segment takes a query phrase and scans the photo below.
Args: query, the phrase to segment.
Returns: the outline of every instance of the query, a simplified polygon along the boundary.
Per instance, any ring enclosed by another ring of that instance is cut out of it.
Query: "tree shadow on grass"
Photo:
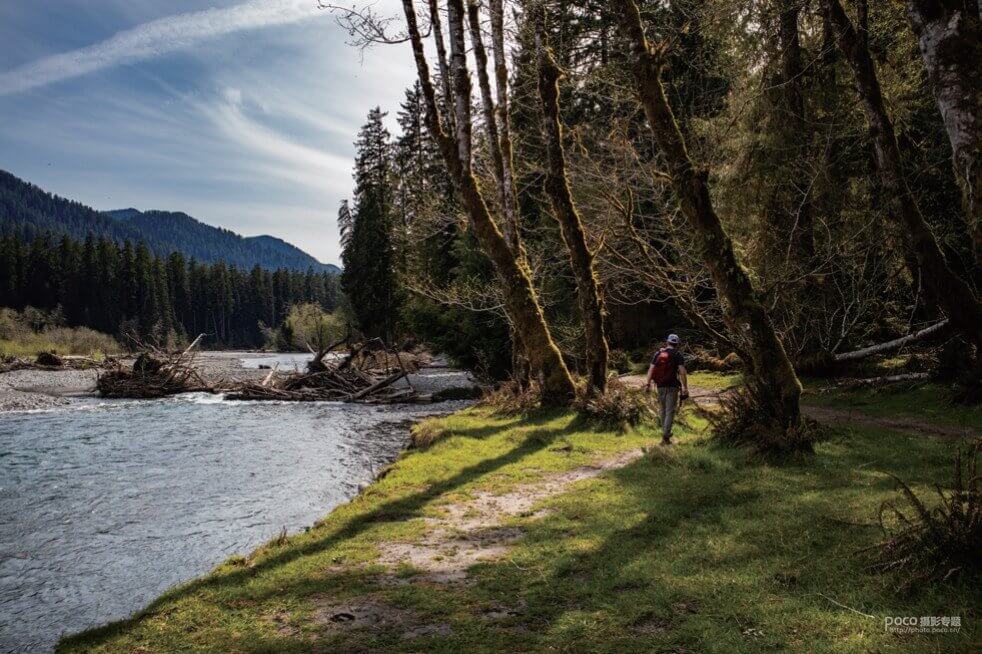
[[[545,448],[555,440],[576,431],[571,424],[563,424],[551,429],[545,425],[562,415],[554,411],[545,411],[491,426],[454,430],[454,435],[478,439],[488,438],[505,431],[513,430],[517,423],[534,427],[515,447],[496,457],[484,460],[463,469],[449,478],[433,484],[421,492],[386,502],[362,514],[356,515],[339,527],[321,527],[327,531],[323,537],[301,545],[286,548],[280,553],[267,556],[253,566],[203,577],[167,592],[132,617],[64,638],[58,645],[59,650],[77,646],[95,646],[137,625],[142,619],[152,616],[167,605],[203,591],[218,591],[246,583],[253,578],[304,557],[315,555],[384,522],[401,521],[422,516],[424,507],[433,500],[490,473],[514,463]]]

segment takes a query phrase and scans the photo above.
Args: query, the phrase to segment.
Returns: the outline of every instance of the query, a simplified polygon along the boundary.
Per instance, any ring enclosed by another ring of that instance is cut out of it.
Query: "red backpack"
[[[652,376],[652,381],[657,385],[663,385],[676,382],[678,369],[677,360],[673,351],[667,348],[663,348],[658,351],[652,361],[652,365],[654,369]]]

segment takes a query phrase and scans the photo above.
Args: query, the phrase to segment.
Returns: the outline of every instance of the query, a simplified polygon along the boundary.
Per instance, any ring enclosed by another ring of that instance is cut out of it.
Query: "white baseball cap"
[[[666,339],[668,343],[673,344],[679,344],[681,339],[678,335],[673,333],[669,335]]]

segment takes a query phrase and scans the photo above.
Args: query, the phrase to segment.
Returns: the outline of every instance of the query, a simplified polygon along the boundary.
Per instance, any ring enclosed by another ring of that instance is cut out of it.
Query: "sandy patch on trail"
[[[414,542],[389,542],[381,544],[378,562],[393,569],[407,564],[420,572],[411,579],[443,584],[467,583],[469,568],[479,563],[501,559],[525,533],[520,527],[503,525],[512,518],[545,515],[545,511],[533,512],[534,506],[543,500],[562,494],[572,483],[596,477],[606,471],[622,467],[641,456],[641,450],[632,450],[596,464],[581,467],[567,472],[545,476],[535,483],[522,484],[507,493],[495,494],[484,491],[477,492],[469,500],[441,505],[442,516],[425,518],[429,530],[422,540]]]
[[[448,585],[466,584],[470,581],[469,569],[476,564],[503,558],[524,534],[522,527],[503,524],[515,517],[542,516],[547,512],[534,510],[539,502],[562,494],[571,484],[598,476],[606,471],[623,467],[642,456],[642,450],[630,450],[595,464],[584,466],[562,473],[545,475],[533,483],[522,484],[501,495],[480,490],[467,500],[440,505],[441,515],[424,518],[430,530],[421,540],[412,542],[387,542],[380,546],[381,553],[377,562],[389,567],[387,572],[374,579],[380,588],[421,583]],[[342,601],[326,598],[319,599],[312,620],[328,635],[355,630],[380,631],[401,631],[403,639],[450,635],[453,631],[448,623],[428,621],[416,612],[387,603],[379,592]],[[519,600],[513,607],[492,603],[480,609],[480,618],[490,621],[508,620],[524,615],[525,603]],[[270,616],[282,634],[293,630],[284,616]],[[399,568],[408,565],[414,569],[409,576],[399,574]],[[520,623],[510,628],[524,630],[526,626]],[[341,572],[343,565],[331,569]]]

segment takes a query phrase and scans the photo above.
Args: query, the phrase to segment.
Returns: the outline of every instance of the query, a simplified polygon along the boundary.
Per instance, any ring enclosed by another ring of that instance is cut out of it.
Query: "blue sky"
[[[184,211],[203,221],[250,235],[265,233],[284,238],[326,262],[337,263],[339,254],[336,212],[340,199],[350,196],[353,139],[369,108],[378,105],[390,112],[390,129],[404,90],[413,80],[411,53],[406,45],[382,46],[363,52],[351,48],[331,15],[316,8],[317,0],[45,0],[3,0],[0,4],[0,167],[56,193],[102,210],[127,207]],[[383,0],[375,6],[396,15],[398,2]]]

